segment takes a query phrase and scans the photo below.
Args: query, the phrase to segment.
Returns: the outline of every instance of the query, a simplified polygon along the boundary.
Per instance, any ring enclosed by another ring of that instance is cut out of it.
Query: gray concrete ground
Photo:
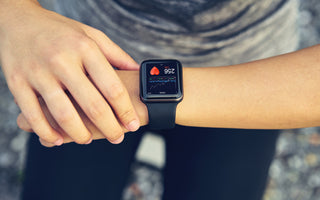
[[[278,142],[277,149],[277,153],[270,170],[270,178],[264,200],[315,200],[320,198],[320,128],[306,128],[308,129],[290,130],[284,130]],[[21,181],[23,177],[23,165],[25,157],[26,140],[29,134],[18,129],[15,120],[19,110],[13,102],[13,98],[7,88],[3,75],[0,72],[0,178],[0,200],[18,200],[21,189]],[[156,165],[153,167],[137,162],[132,165],[132,175],[129,180],[123,198],[124,200],[143,199],[160,199],[162,191],[161,179],[161,167],[163,164],[163,157],[161,139],[149,135],[147,139],[158,146],[155,156],[142,149],[138,154],[137,159]],[[301,43],[301,48],[320,43],[320,0],[301,0],[301,7],[300,22],[302,40]],[[149,148],[146,142],[145,148]]]

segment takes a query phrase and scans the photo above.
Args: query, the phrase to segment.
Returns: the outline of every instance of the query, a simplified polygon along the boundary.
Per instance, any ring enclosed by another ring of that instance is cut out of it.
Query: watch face
[[[166,99],[170,100],[174,99],[178,99],[182,97],[182,68],[180,62],[175,60],[150,60],[142,63],[141,68],[142,99],[147,100],[155,100],[157,99],[162,100]]]
[[[152,63],[146,65],[147,79],[147,94],[176,94],[177,92],[177,67],[175,63],[170,63],[162,64]]]

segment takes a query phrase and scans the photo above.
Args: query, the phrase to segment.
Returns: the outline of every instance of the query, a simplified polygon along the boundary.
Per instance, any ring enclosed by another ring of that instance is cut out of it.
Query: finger
[[[64,132],[68,134],[76,143],[81,144],[89,144],[92,140],[92,136],[85,126],[76,110],[72,104],[70,100],[64,91],[58,83],[49,75],[47,75],[46,78],[42,79],[41,84],[36,82],[38,92],[40,93],[47,107],[43,107],[44,109],[48,108],[47,112],[51,114],[54,120]]]
[[[27,132],[33,132],[33,131],[30,125],[27,121],[22,113],[20,113],[17,118],[17,124],[19,128]]]
[[[14,87],[17,89],[12,90],[13,95],[14,95],[21,110],[27,122],[31,127],[31,128],[38,136],[42,138],[48,142],[53,143],[57,145],[61,145],[63,143],[63,139],[61,135],[56,131],[52,128],[46,119],[42,111],[37,97],[34,92],[28,84],[24,83],[26,84],[19,84],[19,87]]]
[[[110,107],[94,85],[90,82],[87,76],[80,70],[76,70],[71,73],[66,73],[61,76],[61,79],[75,100],[79,105],[86,115],[93,123],[105,136],[109,141],[113,141],[118,139],[123,133],[123,132]]]
[[[72,97],[70,98],[73,104],[75,105],[76,109],[80,115],[84,123],[88,129],[89,130],[93,133],[93,139],[96,140],[105,138],[105,137],[101,131],[89,120],[83,111],[75,101]],[[123,141],[124,137],[124,135],[119,137],[118,141],[111,141],[112,143],[117,144],[121,143]],[[123,132],[128,132],[128,130],[124,127],[121,125]],[[65,141],[67,140],[65,137]]]
[[[118,144],[122,143],[124,139],[124,135],[121,136],[121,137],[114,141],[111,141],[112,144]]]
[[[59,126],[56,122],[53,117],[44,103],[41,102],[44,102],[40,100],[40,104],[45,115],[50,124],[53,128],[59,132],[59,134],[63,136],[65,145],[67,143],[74,142],[74,141],[69,135],[65,133],[63,129],[59,127]],[[90,132],[94,133],[93,138],[95,140],[104,138],[104,135],[94,126],[90,120],[86,118],[85,114],[83,112],[73,99],[74,98],[70,97],[72,102],[80,115],[85,125],[88,129]],[[20,113],[17,118],[17,123],[19,127],[20,128],[25,131],[29,132],[33,132],[33,131],[22,113]],[[44,141],[46,140],[40,139],[40,143],[41,142],[43,146],[52,147],[54,144],[47,142]],[[115,144],[118,144],[122,142],[125,136],[121,136],[118,141],[114,141],[111,143]],[[122,127],[125,133],[126,132],[128,131],[123,127]]]
[[[111,40],[101,31],[93,28],[89,26],[86,26],[85,29],[86,32],[89,37],[94,40],[99,47],[105,57],[110,63],[113,66],[119,69],[126,70],[139,70],[140,66],[133,60],[131,56],[124,51],[116,44]]]
[[[49,119],[49,121],[52,127],[57,127],[58,131],[63,137],[64,139],[64,144],[72,142],[74,142],[75,141],[62,130],[59,130],[58,126],[53,119],[52,116],[50,118],[50,113],[48,112],[43,108],[45,114],[47,119]],[[20,129],[21,129],[28,132],[33,132],[30,125],[29,125],[24,116],[22,113],[20,113],[17,118],[17,122]],[[94,130],[93,140],[101,139],[104,137],[102,133],[96,130],[96,129],[92,123],[88,120],[85,120],[85,123],[89,130]],[[40,138],[39,137],[40,142],[43,146],[50,147],[52,147],[56,145],[51,143],[50,143]],[[110,143],[117,144],[121,143],[124,139],[124,135],[117,140]]]
[[[45,116],[50,124],[63,138],[65,143],[75,142],[74,139],[71,138],[59,125],[55,120],[49,111],[48,108],[44,102],[44,101],[41,97],[39,101],[40,103],[40,104]],[[92,141],[90,141],[86,144],[88,144]]]
[[[140,126],[139,118],[133,106],[129,95],[126,89],[121,81],[115,71],[99,51],[92,51],[86,55],[84,59],[84,66],[91,78],[94,83],[98,88],[103,95],[107,100],[120,121],[128,130],[132,131],[136,131]]]
[[[47,142],[44,140],[40,138],[39,137],[39,141],[41,144],[42,145],[49,148],[56,146],[57,145]]]

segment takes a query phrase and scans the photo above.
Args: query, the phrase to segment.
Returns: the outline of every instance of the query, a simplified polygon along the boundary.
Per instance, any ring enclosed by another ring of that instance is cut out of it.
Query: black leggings
[[[229,200],[237,199],[254,200],[261,200],[266,184],[269,167],[274,155],[278,131],[272,130],[246,130],[199,128],[177,126],[175,129],[162,134],[166,142],[166,165],[164,169],[164,189],[163,199],[168,200],[199,200],[206,199]],[[60,147],[50,148],[42,147],[39,143],[38,138],[34,135],[30,138],[25,173],[24,189],[22,194],[23,200],[74,200],[90,199],[97,200],[116,200],[121,199],[123,189],[129,175],[130,165],[134,158],[135,153],[144,132],[146,128],[141,128],[137,133],[128,133],[123,143],[119,145],[113,145],[105,140],[98,140],[89,145],[66,144]]]

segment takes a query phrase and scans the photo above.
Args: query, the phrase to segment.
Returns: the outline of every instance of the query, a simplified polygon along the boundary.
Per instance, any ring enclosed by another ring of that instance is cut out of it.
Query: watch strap
[[[146,103],[147,109],[148,107],[149,123],[149,128],[153,130],[170,129],[171,129],[175,127],[175,123],[176,107],[178,103],[179,102],[163,102],[159,103]]]

